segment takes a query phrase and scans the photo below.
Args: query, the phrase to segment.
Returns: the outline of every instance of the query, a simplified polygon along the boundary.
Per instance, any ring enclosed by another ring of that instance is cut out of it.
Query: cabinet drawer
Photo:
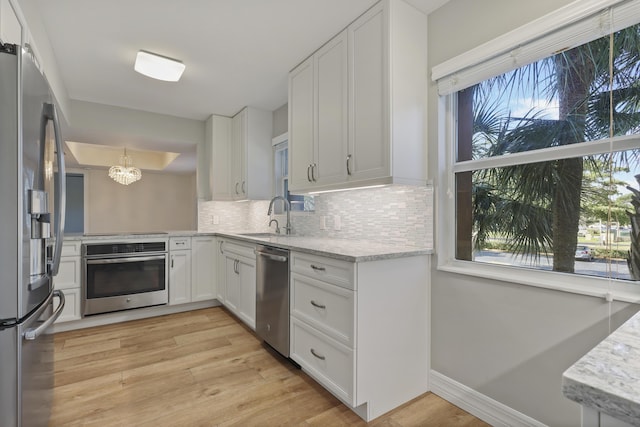
[[[292,271],[348,289],[355,290],[354,279],[354,263],[346,261],[337,260],[313,255],[298,253],[295,252],[291,254],[290,267]]]
[[[349,290],[301,275],[294,272],[291,276],[291,314],[308,323],[314,327],[338,340],[352,349],[354,345],[354,321],[355,317],[354,306],[354,291]]]
[[[62,257],[71,256],[80,256],[81,252],[80,253],[81,247],[81,241],[65,241],[67,242],[63,242],[62,250],[61,251],[61,255]]]
[[[256,258],[254,245],[247,245],[239,243],[236,243],[236,241],[228,240],[223,240],[220,248],[223,253],[231,253],[235,255],[242,256],[251,259],[255,259]]]
[[[174,238],[170,238],[169,241],[169,249],[172,250],[179,250],[190,249],[191,247],[191,238],[189,237],[178,237]]]
[[[354,352],[342,344],[325,335],[295,318],[291,318],[291,358],[302,366],[304,370],[326,388],[347,403],[354,405]]]

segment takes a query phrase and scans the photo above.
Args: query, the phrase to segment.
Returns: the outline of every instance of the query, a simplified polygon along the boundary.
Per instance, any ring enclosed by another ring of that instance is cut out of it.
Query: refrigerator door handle
[[[56,290],[51,293],[49,297],[43,305],[45,307],[49,305],[54,296],[58,296],[60,300],[59,305],[51,316],[45,321],[36,328],[29,328],[24,332],[24,336],[25,340],[35,340],[46,330],[53,324],[61,314],[64,308],[65,304],[65,300],[64,293],[60,290]]]
[[[43,104],[43,129],[40,130],[44,135],[44,127],[49,119],[53,122],[55,144],[56,146],[56,157],[58,169],[58,179],[56,182],[55,195],[54,230],[55,244],[50,269],[51,276],[56,276],[58,272],[64,236],[64,223],[66,211],[65,207],[66,203],[66,175],[64,157],[64,150],[58,115],[54,104],[50,103]]]

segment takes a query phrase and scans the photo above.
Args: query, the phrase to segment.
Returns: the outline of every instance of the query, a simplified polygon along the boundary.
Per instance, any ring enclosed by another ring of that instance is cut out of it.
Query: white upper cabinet
[[[343,182],[346,171],[348,108],[347,73],[347,40],[346,33],[342,32],[314,54],[314,71],[315,79],[314,96],[315,102],[314,129],[314,151],[316,160],[311,171],[311,177],[314,184],[321,186]]]
[[[214,115],[210,116],[206,123],[205,146],[198,152],[210,161],[199,161],[199,165],[202,169],[198,179],[199,187],[198,191],[199,197],[209,200],[223,200],[270,199],[272,191],[272,155],[271,150],[272,112],[249,107],[246,107],[232,118]],[[204,178],[208,175],[208,181]]]
[[[289,78],[289,150],[290,190],[299,192],[325,190],[392,183],[424,185],[426,180],[426,143],[425,139],[427,64],[427,18],[422,12],[400,0],[383,0],[374,6],[290,73]]]
[[[289,97],[288,101],[289,115],[289,142],[288,149],[289,171],[289,189],[294,189],[306,188],[312,184],[311,171],[314,160],[314,131],[313,127],[314,119],[314,110],[313,106],[314,98],[314,82],[313,57],[310,57],[289,73]],[[295,144],[291,142],[295,140]]]
[[[209,157],[209,162],[205,165],[208,166],[209,176],[210,195],[213,200],[228,200],[229,196],[229,190],[231,186],[231,176],[229,160],[231,153],[231,119],[227,117],[213,115],[207,120],[205,130],[207,150],[203,150],[203,154]]]

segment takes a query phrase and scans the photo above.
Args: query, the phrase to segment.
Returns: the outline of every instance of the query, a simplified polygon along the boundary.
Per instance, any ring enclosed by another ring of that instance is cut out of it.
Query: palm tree
[[[614,33],[612,42],[607,36],[481,83],[461,93],[459,97],[472,97],[473,103],[459,101],[459,106],[468,105],[473,109],[473,141],[469,140],[475,156],[495,156],[607,138],[610,131],[609,108],[612,100],[615,113],[611,125],[615,136],[640,132],[640,24]],[[474,243],[476,249],[482,248],[489,236],[498,234],[506,238],[512,252],[537,260],[543,253],[553,253],[553,270],[573,273],[582,198],[588,197],[582,187],[584,171],[606,173],[596,169],[603,161],[610,165],[614,162],[638,165],[639,150],[632,150],[630,157],[623,153],[581,157],[474,171],[472,200]],[[549,102],[556,101],[558,106],[557,118],[549,118],[534,110],[515,118],[510,111],[502,111],[505,100],[536,91]],[[613,78],[610,82],[609,45],[613,48]]]

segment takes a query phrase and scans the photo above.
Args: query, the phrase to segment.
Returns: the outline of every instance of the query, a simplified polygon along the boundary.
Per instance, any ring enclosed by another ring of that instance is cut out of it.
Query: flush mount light
[[[180,61],[160,55],[142,50],[139,50],[137,54],[134,67],[135,71],[152,78],[165,81],[175,82],[179,80],[182,74],[185,69],[185,65]]]

